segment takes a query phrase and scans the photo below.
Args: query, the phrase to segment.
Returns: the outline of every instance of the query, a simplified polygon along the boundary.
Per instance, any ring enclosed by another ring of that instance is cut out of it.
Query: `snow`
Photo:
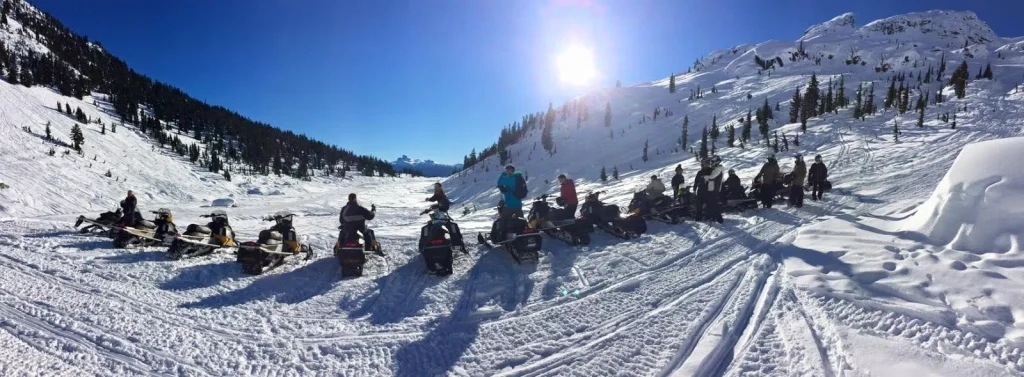
[[[233,207],[235,204],[234,200],[230,198],[220,198],[212,201],[210,205],[213,207]]]
[[[1024,130],[1024,94],[1013,90],[1024,69],[1020,40],[988,36],[983,23],[968,13],[939,11],[899,16],[856,29],[849,14],[811,28],[802,38],[809,54],[823,56],[822,63],[788,60],[798,41],[771,41],[714,51],[699,62],[700,71],[676,76],[677,94],[667,93],[668,78],[581,96],[591,116],[577,128],[574,114],[554,125],[555,155],[544,152],[537,131],[511,147],[512,163],[529,176],[530,197],[555,192],[558,173],[576,179],[578,191],[605,190],[604,200],[621,206],[655,173],[667,180],[678,163],[691,183],[697,165],[688,152],[675,150],[684,114],[689,117],[691,144],[714,116],[724,126],[765,101],[783,104],[770,127],[793,138],[800,126],[784,122],[792,92],[816,72],[823,84],[842,73],[851,99],[859,82],[875,82],[879,103],[889,74],[873,71],[883,59],[896,69],[918,73],[904,56],[936,64],[944,51],[952,68],[965,58],[953,31],[992,39],[972,48],[971,73],[991,59],[996,81],[970,81],[966,98],[928,106],[925,128],[914,128],[917,114],[883,111],[862,121],[853,120],[848,109],[811,120],[799,146],[779,155],[783,172],[793,168],[792,154],[823,155],[835,187],[823,201],[727,214],[723,225],[649,223],[649,233],[627,243],[596,232],[589,247],[569,247],[546,237],[540,262],[517,266],[506,253],[472,245],[447,278],[427,276],[415,246],[433,179],[361,177],[296,179],[235,174],[230,182],[156,146],[129,123],[103,135],[98,124],[86,124],[84,155],[45,154],[53,144],[38,136],[48,121],[56,138],[67,141],[73,119],[51,109],[59,100],[111,124],[102,92],[78,101],[47,89],[0,85],[0,180],[11,187],[0,190],[0,362],[1,375],[261,375],[539,376],[556,375],[763,376],[1005,376],[1024,374],[1024,256],[1019,248],[1021,171],[1015,167]],[[229,253],[178,261],[167,260],[161,247],[114,250],[108,238],[74,233],[74,218],[111,210],[128,190],[134,190],[143,209],[170,208],[179,228],[198,222],[222,199],[239,241],[251,241],[270,224],[262,218],[280,211],[293,211],[299,237],[319,253],[310,262],[293,261],[262,276],[245,276]],[[379,216],[370,222],[389,257],[370,261],[364,277],[342,280],[331,250],[337,235],[337,216],[349,193],[358,193],[362,205],[376,204]],[[498,193],[494,186],[501,164],[493,157],[442,181],[455,204],[452,211],[468,239],[490,228]],[[717,151],[748,185],[768,151],[756,142],[745,149],[721,147]],[[782,58],[786,65],[758,76],[753,56]],[[884,21],[906,25],[900,36],[877,32]],[[685,97],[698,85],[718,90],[692,102]],[[599,181],[600,167],[619,168],[619,180]],[[956,129],[934,118],[958,108]],[[658,106],[675,114],[639,123]],[[604,103],[612,103],[613,127],[603,127]],[[868,65],[845,65],[851,47]],[[895,120],[904,132],[896,143],[890,129]],[[641,161],[641,146],[649,141],[648,162]],[[929,18],[927,28],[907,24]]]
[[[980,254],[1014,252],[1019,250],[1019,240],[1024,240],[1024,170],[1011,162],[1024,160],[1024,138],[1008,138],[971,144],[963,148],[958,157],[930,198],[918,208],[914,216],[904,222],[904,229],[920,232],[937,244],[948,245],[957,250],[964,250]]]

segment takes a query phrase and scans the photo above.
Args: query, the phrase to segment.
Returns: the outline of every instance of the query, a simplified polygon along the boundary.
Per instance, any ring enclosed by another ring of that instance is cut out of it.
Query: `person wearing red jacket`
[[[564,207],[563,211],[560,218],[565,219],[573,219],[578,206],[578,200],[574,182],[573,180],[567,178],[566,174],[561,174],[557,177],[560,183],[560,196],[556,202]]]

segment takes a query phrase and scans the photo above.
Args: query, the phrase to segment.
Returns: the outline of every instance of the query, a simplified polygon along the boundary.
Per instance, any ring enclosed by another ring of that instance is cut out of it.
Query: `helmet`
[[[773,154],[769,154],[767,158],[767,161],[772,162],[776,161],[776,156]]]
[[[817,155],[816,155],[814,159],[817,161],[820,161],[822,158],[820,154],[819,154]]]
[[[733,169],[729,169],[729,174],[735,175],[735,170]]]
[[[657,175],[653,175],[652,174],[651,179],[654,180],[658,179],[658,176]]]
[[[802,158],[802,154],[798,153],[794,156],[796,158],[794,159],[801,160]]]

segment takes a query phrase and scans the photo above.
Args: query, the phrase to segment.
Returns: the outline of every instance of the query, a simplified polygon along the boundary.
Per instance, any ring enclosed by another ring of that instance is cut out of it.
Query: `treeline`
[[[43,44],[51,51],[47,54],[28,53],[18,55],[0,47],[0,62],[9,82],[28,86],[41,85],[53,87],[63,94],[81,99],[91,91],[108,93],[113,110],[123,121],[138,124],[143,131],[161,140],[161,131],[176,129],[178,133],[189,134],[207,144],[209,156],[223,156],[247,167],[243,171],[254,174],[286,174],[302,178],[314,168],[327,174],[352,168],[364,173],[395,176],[396,172],[389,162],[370,156],[359,156],[347,150],[249,119],[223,107],[206,104],[169,85],[155,81],[129,68],[124,62],[105,51],[99,43],[73,33],[49,14],[33,9],[20,0],[4,0],[0,17],[0,27],[9,28],[8,18],[17,19],[23,26],[17,33]]]

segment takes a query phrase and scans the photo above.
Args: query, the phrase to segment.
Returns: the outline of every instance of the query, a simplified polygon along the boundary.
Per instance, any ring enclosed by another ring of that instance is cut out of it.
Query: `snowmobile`
[[[776,186],[776,191],[773,196],[773,202],[780,202],[786,200],[789,194],[789,186],[788,181],[791,185],[792,179],[791,175],[786,175],[790,178],[777,181]],[[761,191],[763,186],[761,181],[754,181],[750,191],[749,198],[761,198]]]
[[[599,196],[603,191],[588,193],[580,211],[580,216],[577,221],[586,230],[592,232],[595,226],[616,237],[627,240],[637,237],[641,234],[646,233],[647,227],[644,219],[637,210],[631,211],[627,217],[621,217],[619,207],[613,204],[605,204],[599,200]]]
[[[198,224],[190,224],[184,233],[175,237],[167,252],[169,258],[174,260],[207,255],[219,250],[235,250],[237,246],[235,240],[235,235],[228,222],[228,217],[226,212],[222,210],[214,210],[209,214],[199,216],[203,218],[212,218],[212,221],[205,226]]]
[[[722,212],[737,212],[757,208],[759,202],[754,195],[749,196],[744,193],[745,189],[742,189],[742,191],[734,195],[724,191],[721,196]]]
[[[78,218],[74,226],[76,229],[84,223],[90,224],[78,230],[81,233],[89,233],[97,231],[107,232],[108,236],[114,236],[110,231],[123,216],[122,209],[118,208],[114,212],[103,212],[97,219],[89,219],[82,215]]]
[[[677,224],[682,222],[684,217],[688,214],[686,207],[680,203],[673,202],[670,197],[664,197],[656,203],[652,203],[646,190],[641,189],[635,192],[627,208],[627,213],[637,211],[644,219],[657,221],[672,224]]]
[[[368,260],[366,252],[370,252],[379,257],[384,257],[383,250],[379,242],[374,240],[372,245],[368,245],[364,236],[360,230],[349,230],[343,225],[339,227],[339,235],[333,250],[335,256],[339,261],[341,268],[343,278],[350,277],[357,277],[362,276],[363,267]]]
[[[418,248],[427,268],[427,273],[439,276],[447,276],[453,273],[454,250],[458,250],[463,254],[468,254],[461,232],[457,224],[452,220],[448,214],[438,210],[436,206],[432,206],[430,213],[430,219],[421,229]]]
[[[547,200],[549,196],[545,194],[535,199],[528,214],[529,227],[540,231],[571,246],[584,245],[588,245],[590,241],[589,233],[578,227],[572,213],[566,214],[565,207],[559,208],[552,208]],[[561,200],[561,198],[555,200],[557,205]]]
[[[303,260],[310,260],[315,252],[307,245],[299,243],[292,224],[295,214],[288,211],[280,211],[269,217],[262,218],[266,221],[274,221],[275,225],[269,229],[261,231],[257,241],[250,241],[240,244],[236,260],[241,263],[243,273],[258,275],[271,270],[283,264],[288,257],[298,256],[301,252],[306,254]]]
[[[125,226],[120,224],[114,226],[115,236],[113,241],[115,248],[140,247],[159,245],[169,245],[178,234],[172,220],[171,212],[166,209],[162,208],[156,211],[150,211],[157,216],[153,221],[143,219],[139,219],[131,226]]]
[[[478,243],[488,248],[501,247],[508,251],[517,263],[521,263],[524,261],[535,261],[539,260],[539,252],[542,247],[542,243],[543,239],[540,234],[536,229],[529,227],[527,220],[519,216],[506,219],[506,227],[503,235],[500,228],[502,220],[500,218],[494,221],[490,234],[486,236],[482,233],[478,233]],[[502,206],[497,207],[499,213],[501,212]]]

